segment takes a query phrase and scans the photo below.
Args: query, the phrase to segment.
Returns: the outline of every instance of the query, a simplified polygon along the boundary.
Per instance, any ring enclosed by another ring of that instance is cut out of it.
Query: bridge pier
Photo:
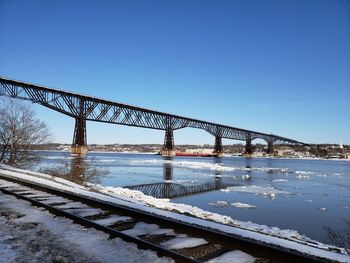
[[[165,137],[163,147],[161,151],[161,155],[165,157],[168,157],[175,156],[174,138],[173,135],[173,129],[169,128],[168,127],[165,131]]]
[[[81,155],[86,155],[87,153],[87,148],[86,129],[86,120],[83,118],[76,118],[75,121],[75,127],[74,131],[73,142],[71,148],[71,152],[72,154]]]
[[[271,139],[270,138],[267,142],[267,154],[271,155],[274,154],[274,144],[273,146],[274,141]]]
[[[172,180],[173,178],[173,169],[172,164],[173,163],[167,162],[163,164],[163,178],[165,182],[168,182]],[[164,158],[164,160],[172,160],[172,158],[171,157],[168,157]]]
[[[218,157],[222,157],[223,156],[223,152],[222,139],[220,136],[216,136],[215,139],[214,149],[213,153]]]
[[[251,156],[253,152],[252,142],[251,138],[247,138],[246,141],[245,150],[244,155],[249,156]]]

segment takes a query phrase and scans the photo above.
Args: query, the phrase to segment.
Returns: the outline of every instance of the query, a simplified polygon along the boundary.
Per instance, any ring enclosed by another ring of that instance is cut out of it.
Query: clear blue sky
[[[74,1],[0,0],[0,75],[6,77],[45,85],[172,113],[288,137],[302,141],[316,143],[350,143],[350,1],[346,0],[210,0],[174,0]],[[88,126],[88,143],[163,143],[164,133],[159,131],[90,122]],[[35,110],[39,118],[47,122],[57,142],[71,143],[74,121],[68,117],[36,105]],[[175,131],[175,143],[214,143],[213,137],[204,131],[191,129]]]

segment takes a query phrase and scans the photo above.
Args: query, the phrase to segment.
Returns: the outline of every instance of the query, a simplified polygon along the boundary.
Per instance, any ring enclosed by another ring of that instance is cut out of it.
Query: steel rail
[[[0,175],[0,179],[15,183],[58,196],[67,198],[71,200],[78,201],[96,208],[102,208],[108,211],[118,212],[118,214],[127,215],[145,222],[155,223],[161,227],[170,227],[178,231],[182,231],[193,236],[208,238],[229,246],[233,246],[237,249],[247,250],[249,248],[249,253],[263,257],[272,259],[271,262],[333,262],[312,255],[304,254],[299,251],[265,243],[251,239],[233,235],[208,228],[207,227],[199,226],[143,211],[138,210],[130,207],[115,204],[95,199],[88,197],[84,197],[77,194],[40,185],[33,184],[33,183],[23,179],[19,180]],[[87,226],[92,227],[105,232],[113,236],[119,237],[127,241],[134,242],[142,248],[151,249],[156,252],[161,256],[167,256],[172,258],[178,262],[202,262],[194,259],[189,258],[177,253],[146,241],[139,238],[131,237],[119,231],[103,226],[97,224],[89,220],[73,215],[67,213],[58,209],[21,195],[17,194],[5,189],[0,186],[0,190],[7,194],[11,194],[19,198],[29,201],[35,205],[44,207],[53,213],[56,213],[74,220],[78,223]]]
[[[110,235],[110,237],[117,237],[121,238],[125,241],[135,243],[139,247],[143,249],[150,249],[157,252],[158,255],[161,256],[170,257],[179,262],[199,263],[200,261],[195,260],[172,251],[156,245],[141,239],[125,234],[120,231],[98,224],[92,221],[76,215],[66,212],[62,209],[58,209],[53,206],[45,204],[32,198],[29,198],[23,195],[4,189],[0,187],[0,191],[1,191],[5,194],[12,195],[19,199],[21,199],[29,202],[35,206],[44,208],[55,215],[64,217],[72,220],[77,223],[86,227],[93,228],[104,232]]]

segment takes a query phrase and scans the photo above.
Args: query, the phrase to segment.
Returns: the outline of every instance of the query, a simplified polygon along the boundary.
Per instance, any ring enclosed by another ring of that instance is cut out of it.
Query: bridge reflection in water
[[[143,192],[144,194],[152,196],[158,198],[174,198],[206,192],[217,190],[227,187],[232,186],[238,184],[230,183],[224,183],[221,176],[221,171],[215,170],[214,182],[209,182],[197,185],[184,185],[172,182],[173,176],[173,167],[171,162],[164,162],[163,167],[163,174],[164,182],[147,184],[133,185],[124,187],[133,190],[137,190]],[[215,163],[221,163],[220,158],[215,158]],[[166,158],[166,160],[170,160],[173,158]]]
[[[232,179],[228,182],[222,178],[220,169],[215,170],[214,175],[211,182],[193,185],[184,185],[173,181],[173,166],[171,162],[172,157],[164,157],[165,162],[163,164],[163,182],[137,185],[123,186],[126,188],[143,192],[144,194],[159,198],[173,198],[185,196],[223,189],[224,188],[237,185],[237,182]],[[86,181],[98,183],[100,177],[106,174],[104,170],[99,171],[99,169],[90,164],[84,157],[76,156],[70,161],[70,169],[66,167],[71,172],[64,173],[63,178],[82,185]],[[214,158],[214,164],[221,164],[221,158]],[[65,165],[69,165],[67,162]]]

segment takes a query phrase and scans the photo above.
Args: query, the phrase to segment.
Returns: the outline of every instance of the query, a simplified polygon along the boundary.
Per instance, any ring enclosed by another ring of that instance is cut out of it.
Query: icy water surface
[[[178,157],[168,160],[156,155],[108,153],[89,153],[86,160],[73,159],[68,153],[38,153],[43,157],[40,167],[52,167],[58,164],[64,164],[68,167],[72,167],[76,174],[80,175],[93,167],[103,168],[109,171],[108,175],[86,177],[86,179],[107,186],[122,186],[141,191],[147,194],[162,198],[171,198],[173,202],[193,205],[209,211],[230,216],[235,219],[273,226],[283,229],[293,229],[307,236],[325,243],[333,243],[328,238],[326,226],[342,232],[349,230],[350,225],[346,224],[344,220],[350,221],[350,161],[322,160],[299,160],[229,157],[218,158]]]

